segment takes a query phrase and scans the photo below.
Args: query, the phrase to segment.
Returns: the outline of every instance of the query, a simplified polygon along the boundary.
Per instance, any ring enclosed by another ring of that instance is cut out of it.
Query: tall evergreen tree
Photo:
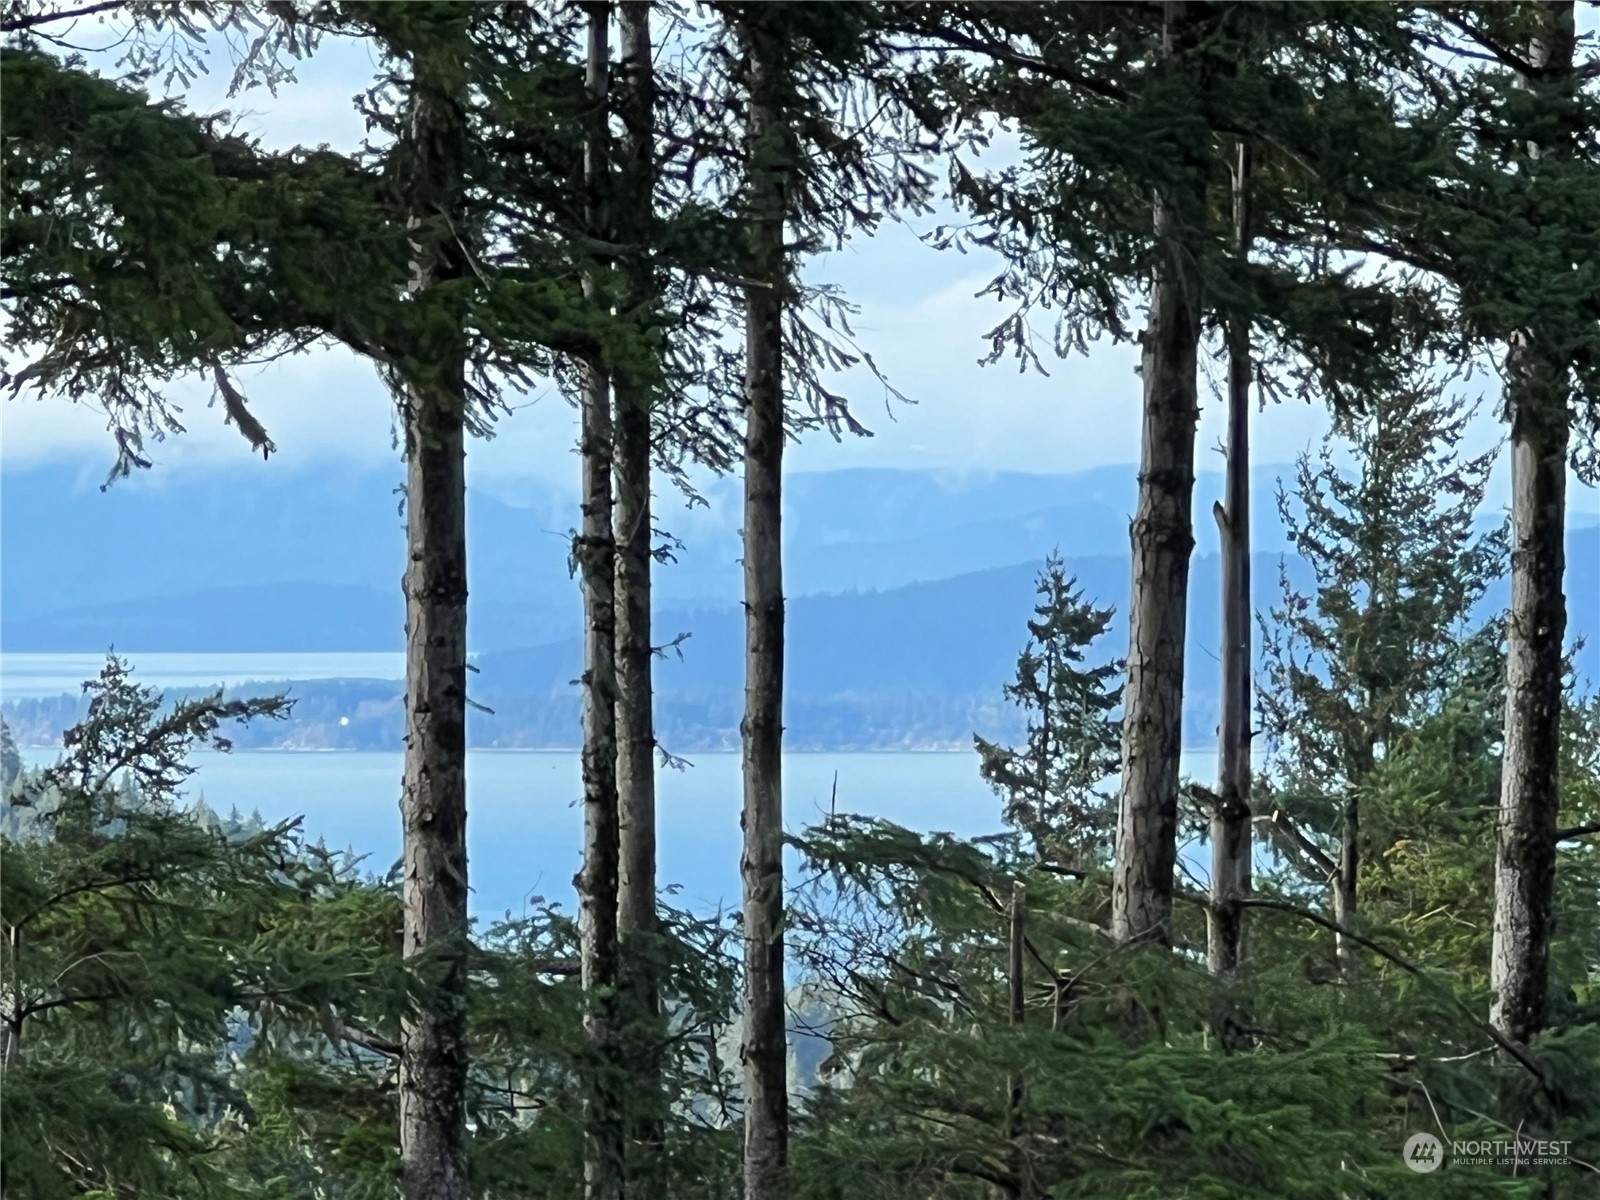
[[[244,426],[249,416],[222,368],[228,362],[330,336],[377,362],[399,405],[407,460],[407,753],[404,792],[406,951],[429,977],[402,1037],[401,1144],[406,1195],[452,1196],[465,1192],[466,977],[465,744],[466,677],[465,434],[492,413],[498,388],[549,367],[548,350],[590,357],[608,341],[606,316],[577,296],[570,264],[589,250],[553,250],[547,217],[575,194],[565,170],[574,145],[546,93],[563,44],[531,10],[519,16],[484,7],[346,4],[276,14],[306,27],[373,39],[394,69],[394,91],[377,90],[366,114],[392,136],[379,168],[325,151],[275,155],[40,53],[7,59],[7,178],[28,180],[27,190],[7,189],[8,209],[117,214],[122,220],[26,224],[4,254],[25,340],[41,350],[10,383],[105,396],[119,434],[121,470],[141,463],[139,431],[175,429],[155,384],[196,366],[212,370],[230,413]],[[141,134],[149,159],[128,161],[129,133]],[[118,245],[109,252],[97,239],[101,228],[115,229]],[[82,111],[82,119],[59,121],[64,104]],[[163,264],[153,276],[128,263]]]
[[[1085,656],[1111,624],[1112,612],[1086,601],[1058,554],[1052,554],[1039,574],[1034,616],[1028,623],[1029,641],[1019,657],[1015,680],[1004,687],[1005,697],[1025,713],[1025,743],[1019,747],[1006,747],[975,737],[982,775],[1003,801],[1005,822],[1025,835],[1033,855],[1049,867],[1079,874],[1102,869],[1109,863],[1116,811],[1102,788],[1117,772],[1119,725],[1115,718],[1121,690],[1112,682],[1123,670],[1119,661],[1088,667]]]
[[[1195,430],[1199,415],[1197,374],[1202,315],[1200,281],[1190,264],[1196,255],[1192,239],[1205,224],[1205,146],[1185,141],[1177,152],[1184,168],[1178,182],[1155,193],[1152,213],[1160,249],[1152,283],[1139,371],[1144,390],[1138,504],[1131,530],[1133,566],[1113,911],[1113,933],[1119,940],[1170,943],[1184,681],[1188,568],[1193,544],[1192,511]],[[1202,50],[1208,38],[1203,13],[1187,4],[1165,5],[1159,53],[1163,83],[1203,109],[1212,68]]]
[[[623,1167],[621,1081],[616,1058],[618,951],[619,814],[618,802],[616,546],[613,533],[612,430],[610,366],[599,353],[588,355],[581,365],[582,526],[575,550],[581,582],[584,612],[583,727],[584,842],[579,888],[583,978],[588,1007],[584,1021],[592,1055],[586,1111],[585,1194],[590,1200],[614,1200],[621,1195]],[[608,96],[611,67],[611,4],[602,0],[588,5],[585,74],[587,113],[584,154],[585,211],[588,237],[608,242],[611,180]],[[601,303],[602,287],[592,271],[584,280],[585,293],[592,303]]]
[[[661,1064],[666,1032],[661,1022],[658,906],[652,618],[653,525],[652,520],[652,412],[656,389],[622,371],[615,378],[614,466],[616,489],[614,540],[616,549],[617,777],[619,825],[618,932],[627,1003],[628,1061],[634,1075],[628,1089],[629,1118],[625,1165],[630,1190],[659,1188],[663,1166],[660,1143],[665,1101]],[[648,328],[659,317],[661,282],[646,248],[655,232],[655,81],[650,0],[624,0],[619,8],[622,147],[614,191],[613,217],[619,239],[630,247],[620,309]]]
[[[745,946],[744,1071],[744,1195],[750,1200],[781,1200],[786,1194],[789,1090],[787,1064],[784,947],[782,752],[784,627],[781,514],[783,449],[785,440],[784,315],[790,301],[792,268],[783,233],[794,187],[795,147],[789,124],[792,50],[777,19],[752,12],[741,28],[749,101],[746,171],[749,279],[745,297],[746,345],[743,551],[746,624],[746,702],[741,726],[743,774],[742,922]]]
[[[1045,307],[1059,311],[1054,347],[1064,354],[1104,335],[1132,340],[1125,307],[1131,286],[1150,298],[1142,351],[1143,425],[1139,503],[1132,530],[1134,567],[1115,905],[1119,938],[1171,941],[1188,567],[1193,541],[1191,508],[1198,352],[1205,319],[1249,319],[1267,379],[1275,367],[1298,385],[1316,378],[1342,404],[1366,384],[1391,379],[1410,354],[1407,338],[1429,307],[1405,285],[1328,269],[1320,230],[1345,218],[1346,200],[1321,182],[1332,177],[1388,178],[1402,138],[1365,82],[1380,65],[1409,61],[1413,48],[1398,31],[1398,9],[1352,6],[1338,11],[1240,4],[1135,7],[942,4],[894,7],[908,32],[952,51],[927,72],[929,87],[963,117],[1013,120],[1025,138],[1025,162],[994,172],[961,156],[952,168],[954,195],[979,226],[945,232],[938,244],[977,243],[1000,250],[1006,262],[989,291],[1018,309],[990,332],[991,361],[1010,351],[1025,364],[1037,359],[1029,310]],[[1239,255],[1220,151],[1243,140],[1261,155],[1253,197],[1262,252],[1252,259]]]
[[[1495,877],[1496,897],[1491,972],[1493,1021],[1505,1034],[1524,1042],[1544,1027],[1548,1014],[1549,963],[1555,889],[1556,827],[1560,805],[1561,663],[1567,614],[1564,592],[1566,480],[1570,434],[1571,366],[1550,348],[1545,331],[1535,326],[1512,332],[1505,367],[1512,476],[1512,597],[1507,628],[1505,745]],[[1543,110],[1534,118],[1544,136],[1528,138],[1523,170],[1537,177],[1544,157],[1568,158],[1576,133],[1570,107],[1574,89],[1575,14],[1573,0],[1539,0],[1523,81]]]
[[[1459,672],[1471,612],[1504,564],[1504,534],[1474,532],[1495,454],[1463,457],[1459,449],[1473,409],[1437,384],[1421,382],[1408,391],[1373,398],[1368,415],[1342,420],[1316,460],[1301,458],[1294,496],[1280,489],[1279,506],[1293,549],[1311,567],[1316,591],[1303,595],[1282,576],[1283,600],[1262,623],[1267,673],[1259,703],[1272,747],[1272,799],[1280,808],[1271,821],[1280,848],[1330,889],[1334,920],[1345,929],[1356,928],[1360,881],[1371,839],[1362,833],[1362,792],[1376,766],[1400,746]],[[1355,944],[1341,937],[1338,956],[1345,970],[1355,965]],[[1357,467],[1351,475],[1337,461],[1342,442],[1353,452]]]
[[[468,886],[466,831],[467,585],[465,442],[468,404],[468,347],[461,306],[451,295],[470,274],[469,249],[462,243],[468,80],[462,69],[466,11],[437,7],[402,11],[392,37],[410,74],[391,177],[413,236],[408,292],[414,305],[431,311],[418,325],[418,343],[397,385],[407,463],[406,681],[406,746],[402,797],[404,954],[423,967],[431,990],[402,1025],[400,1103],[401,1187],[406,1200],[464,1200],[469,1194],[466,1153]]]

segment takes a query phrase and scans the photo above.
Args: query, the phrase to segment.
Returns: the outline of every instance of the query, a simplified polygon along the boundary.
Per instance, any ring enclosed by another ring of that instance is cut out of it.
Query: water
[[[581,763],[577,753],[475,750],[468,754],[469,850],[475,916],[487,919],[524,911],[530,897],[541,896],[572,910],[581,843]],[[198,752],[188,791],[221,812],[258,810],[270,822],[301,816],[310,836],[366,854],[372,871],[387,871],[401,852],[398,806],[402,759],[399,752]],[[792,754],[785,757],[786,825],[795,833],[826,815],[837,777],[837,811],[873,815],[923,832],[944,831],[968,838],[1000,830],[999,802],[978,774],[976,754],[967,752]],[[658,790],[660,881],[681,888],[676,904],[702,913],[738,905],[741,795],[739,757],[735,752],[694,755],[689,770],[660,772]],[[1195,751],[1185,757],[1185,768],[1203,780],[1215,775],[1215,754]],[[51,751],[25,751],[29,763],[50,761]]]
[[[239,685],[256,682],[347,678],[400,679],[404,673],[403,653],[142,653],[130,656],[136,682],[159,690]],[[0,698],[7,700],[57,696],[63,693],[78,693],[84,681],[98,676],[106,657],[98,653],[27,653],[0,655]]]

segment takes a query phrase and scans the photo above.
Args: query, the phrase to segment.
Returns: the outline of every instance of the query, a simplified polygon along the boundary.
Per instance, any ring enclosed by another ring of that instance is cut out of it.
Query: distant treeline
[[[1019,717],[997,693],[961,695],[888,690],[788,695],[785,746],[794,751],[855,751],[971,748],[974,733],[990,739],[1019,736]],[[262,695],[281,690],[296,700],[288,720],[255,722],[231,735],[239,749],[395,750],[402,748],[403,714],[399,681],[326,680],[249,686],[238,694]],[[469,744],[484,749],[576,749],[580,697],[575,686],[569,693],[473,696],[492,711],[469,713]],[[736,688],[662,692],[657,699],[658,737],[667,752],[682,753],[738,749],[742,694]],[[36,747],[57,745],[62,731],[84,717],[83,697],[68,695],[7,701],[0,710],[20,745]],[[1185,714],[1193,744],[1206,746],[1216,718],[1214,698],[1199,695]],[[174,691],[169,698],[202,694],[192,690]]]

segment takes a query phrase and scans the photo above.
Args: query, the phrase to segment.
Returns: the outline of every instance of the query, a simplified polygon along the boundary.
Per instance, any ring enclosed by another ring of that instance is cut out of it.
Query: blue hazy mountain
[[[139,473],[102,493],[95,473],[59,466],[0,472],[0,645],[13,652],[99,649],[108,643],[158,650],[389,649],[399,645],[399,579],[404,559],[398,471],[285,471],[272,461],[225,474]],[[1032,560],[1057,544],[1072,554],[1119,554],[1126,548],[1127,513],[1106,500],[1106,481],[1093,477],[1008,474],[956,478],[921,472],[844,471],[793,477],[787,518],[789,590],[794,594],[893,587]],[[577,629],[578,598],[567,565],[569,537],[577,516],[574,498],[553,487],[524,486],[514,500],[475,486],[469,500],[473,621],[481,649],[555,641]],[[718,607],[737,603],[740,584],[737,480],[713,480],[704,490],[706,504],[690,509],[672,492],[658,500],[658,521],[679,541],[674,562],[657,573],[657,596],[668,607]]]
[[[101,493],[97,475],[54,466],[0,472],[0,646],[9,651],[98,651],[113,643],[126,651],[355,651],[400,649],[403,536],[395,471],[288,471],[271,462],[224,474],[141,473]],[[1058,546],[1101,602],[1122,608],[1128,590],[1127,527],[1137,482],[1133,467],[1117,466],[1064,475],[863,470],[795,474],[787,482],[786,581],[797,623],[818,612],[817,655],[833,658],[851,654],[851,628],[886,655],[903,635],[921,647],[895,663],[870,653],[854,658],[870,678],[910,680],[930,671],[954,682],[960,645],[992,620],[1004,631],[1021,627],[1033,565]],[[566,559],[576,508],[556,487],[524,485],[517,494],[475,486],[469,499],[471,640],[475,653],[562,644],[577,632],[580,607]],[[705,504],[689,509],[671,492],[658,500],[658,520],[683,543],[656,575],[664,631],[683,613],[736,615],[740,587],[739,480],[723,478],[704,487]],[[1222,485],[1218,472],[1202,472],[1197,481],[1193,628],[1199,645],[1215,625],[1216,589],[1204,564],[1217,545],[1209,510]],[[1567,587],[1575,630],[1593,631],[1600,527],[1575,516]],[[1288,467],[1264,466],[1255,475],[1258,545],[1270,560],[1285,541],[1271,496]],[[736,653],[738,642],[695,632],[701,654]],[[812,669],[797,648],[794,670]],[[819,631],[833,631],[834,653]]]
[[[1126,546],[1136,473],[1119,467],[1061,476],[861,470],[796,475],[790,479],[786,540],[789,627],[786,724],[792,748],[858,749],[962,744],[973,732],[1006,733],[1000,687],[1012,674],[1032,604],[1038,561],[1059,546],[1088,597],[1119,612],[1100,650],[1107,658],[1123,652],[1130,569]],[[275,472],[267,465],[225,476],[138,476],[102,494],[95,480],[60,468],[0,474],[0,645],[7,651],[175,651],[393,651],[402,645],[402,528],[394,473]],[[474,487],[468,509],[473,548],[469,632],[480,670],[472,679],[473,698],[494,711],[470,717],[474,745],[569,747],[578,727],[578,596],[565,559],[574,514],[565,495],[525,485],[519,493]],[[665,745],[686,751],[736,744],[743,693],[737,479],[707,485],[703,505],[688,509],[673,494],[660,497],[658,518],[682,543],[657,574],[657,641],[687,638],[657,669],[659,726]],[[298,682],[294,722],[249,730],[242,743],[374,748],[398,746],[403,726],[398,687],[392,680]],[[1186,712],[1189,739],[1204,744],[1215,722],[1220,585],[1210,507],[1222,480],[1210,472],[1197,485]],[[1600,632],[1600,525],[1574,520],[1566,584],[1574,634]],[[1253,569],[1258,609],[1275,601],[1283,533],[1270,500],[1282,468],[1265,467],[1256,476],[1259,546]],[[47,738],[75,718],[75,700],[7,705],[7,716],[30,736]],[[1591,637],[1580,667],[1590,680],[1600,678],[1600,642]],[[1503,580],[1482,605],[1484,620],[1505,604]],[[1289,557],[1286,569],[1304,587],[1305,564]]]
[[[1000,702],[1002,686],[1012,675],[1033,601],[1036,564],[1026,563],[891,589],[793,598],[788,607],[788,668],[786,672],[786,740],[791,749],[856,750],[965,745],[975,731],[994,738],[1015,736],[1015,714]],[[687,637],[656,667],[658,728],[665,746],[682,753],[736,746],[742,706],[743,618],[739,608],[667,611],[657,615],[658,642]],[[474,700],[486,707],[468,718],[473,746],[570,749],[579,729],[580,640],[570,637],[526,648],[479,654],[470,686]],[[295,712],[288,725],[260,724],[240,733],[240,744],[339,749],[394,749],[404,734],[399,682],[391,680],[321,680],[292,683]],[[1216,722],[1219,558],[1201,554],[1192,561],[1185,715],[1189,745],[1208,745]],[[1569,538],[1568,594],[1574,598],[1575,633],[1592,627],[1593,605],[1582,611],[1580,598],[1600,591],[1600,529],[1588,528]],[[25,740],[49,741],[78,716],[80,697],[7,703],[5,715]],[[1070,561],[1084,592],[1101,603],[1115,603],[1128,587],[1128,560],[1113,556],[1083,556]],[[1253,562],[1257,607],[1267,608],[1277,599],[1280,562],[1299,589],[1309,584],[1301,561],[1262,553]],[[1125,616],[1119,611],[1094,657],[1116,657],[1126,646]],[[1484,601],[1477,615],[1486,621],[1506,602],[1504,581]],[[1600,675],[1600,662],[1591,644],[1580,667],[1591,683]]]
[[[964,744],[975,729],[989,736],[1008,732],[1000,687],[1012,677],[1035,597],[1037,564],[1024,563],[891,589],[794,598],[787,607],[786,723],[790,748],[854,749]],[[664,611],[656,619],[657,641],[679,643],[656,664],[658,726],[665,745],[685,751],[736,745],[743,700],[743,616],[740,608]],[[473,743],[482,746],[557,747],[572,745],[578,728],[582,642],[575,636],[521,649],[481,653],[469,685],[474,699],[489,710],[471,716]],[[374,680],[295,681],[296,712],[287,727],[264,723],[240,734],[241,743],[348,748],[393,748],[403,734],[399,682]],[[1195,636],[1188,652],[1193,681],[1187,710],[1197,728],[1214,722],[1218,558],[1204,555],[1193,566]],[[47,740],[76,717],[81,699],[8,703],[6,716],[28,739]],[[1114,556],[1085,556],[1071,562],[1086,595],[1108,604],[1128,587],[1128,561]],[[239,619],[282,623],[266,599],[240,590],[207,594],[209,603],[235,608]],[[1093,655],[1103,661],[1124,651],[1127,631],[1120,611]],[[1277,558],[1261,554],[1256,562],[1258,596],[1269,603],[1277,584]]]

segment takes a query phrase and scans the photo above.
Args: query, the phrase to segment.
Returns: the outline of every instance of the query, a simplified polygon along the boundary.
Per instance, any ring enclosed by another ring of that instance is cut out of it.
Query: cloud
[[[907,224],[887,223],[879,232],[806,264],[807,278],[837,282],[860,305],[855,338],[912,404],[889,400],[869,371],[859,368],[838,382],[875,437],[834,440],[817,433],[788,455],[791,468],[805,470],[858,466],[1056,472],[1139,460],[1141,394],[1135,348],[1100,343],[1087,355],[1045,362],[1048,376],[1004,362],[984,368],[985,334],[1006,312],[994,300],[976,298],[997,267],[981,255],[933,251]],[[252,410],[273,436],[285,464],[392,463],[391,403],[371,367],[343,350],[322,348],[238,376]],[[185,99],[196,111],[233,110],[244,128],[275,148],[325,142],[343,150],[356,146],[364,132],[350,98],[372,82],[377,66],[368,46],[331,39],[297,67],[297,82],[281,86],[275,98],[260,88],[230,101],[224,96],[235,52],[219,43],[212,47],[215,69],[191,87]],[[514,401],[517,411],[499,421],[495,438],[471,446],[468,466],[475,476],[514,492],[517,480],[538,479],[576,486],[577,417],[564,399],[548,389]],[[22,399],[5,402],[0,461],[9,467],[48,459],[108,464],[113,454],[104,418],[90,406]],[[246,462],[252,451],[235,429],[224,427],[221,407],[208,408],[209,383],[197,379],[174,388],[188,432],[152,447],[152,457],[168,469],[228,468]],[[1252,450],[1257,462],[1287,462],[1319,438],[1328,424],[1323,409],[1287,402],[1253,415]],[[1204,381],[1196,465],[1211,466],[1223,433],[1223,406]],[[1481,414],[1476,439],[1487,447],[1499,436],[1492,403]],[[1036,326],[1039,345],[1053,344],[1043,313]],[[1496,497],[1507,493],[1503,468],[1496,479]]]

